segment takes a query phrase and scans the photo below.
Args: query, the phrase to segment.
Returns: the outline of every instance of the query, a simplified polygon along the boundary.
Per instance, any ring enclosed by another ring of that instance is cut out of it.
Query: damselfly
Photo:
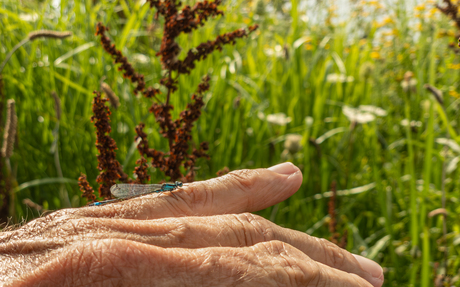
[[[182,186],[184,183],[177,181],[174,183],[152,184],[116,184],[111,187],[110,190],[113,196],[118,198],[92,203],[88,206],[98,206],[109,203],[117,201],[129,199],[135,197],[142,195],[153,193],[158,193],[167,191],[171,191],[177,188]]]

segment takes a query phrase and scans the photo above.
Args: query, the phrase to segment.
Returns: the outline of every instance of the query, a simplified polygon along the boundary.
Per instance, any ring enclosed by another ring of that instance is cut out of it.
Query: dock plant
[[[116,143],[110,136],[111,129],[109,117],[111,113],[105,102],[110,100],[113,107],[116,107],[108,85],[101,84],[109,99],[102,98],[100,92],[95,92],[92,121],[96,127],[98,156],[98,169],[100,173],[96,180],[99,184],[99,196],[105,198],[111,198],[110,187],[118,181],[125,182],[147,183],[150,179],[147,170],[147,158],[150,159],[151,166],[162,171],[167,179],[171,181],[180,180],[184,182],[194,181],[196,160],[200,158],[208,158],[208,142],[202,142],[197,146],[192,146],[192,129],[195,123],[199,118],[204,104],[203,97],[210,87],[210,75],[204,75],[195,92],[190,98],[190,102],[177,118],[173,119],[171,112],[174,108],[170,101],[178,89],[178,85],[181,75],[188,75],[195,67],[197,62],[207,58],[207,56],[216,50],[221,51],[223,46],[228,44],[233,45],[237,39],[245,37],[257,28],[257,25],[252,26],[219,35],[213,40],[202,43],[186,52],[184,58],[180,59],[181,48],[176,39],[183,33],[187,34],[193,32],[205,24],[209,17],[224,16],[223,11],[217,9],[222,0],[197,2],[194,6],[184,5],[176,0],[148,0],[150,7],[156,9],[155,19],[162,17],[164,21],[163,32],[160,49],[156,54],[160,59],[162,66],[162,77],[159,81],[159,87],[147,87],[144,75],[136,72],[133,66],[110,39],[107,33],[109,29],[101,23],[97,24],[96,33],[104,50],[113,57],[114,63],[119,65],[118,70],[123,73],[123,77],[130,80],[134,87],[133,94],[140,95],[152,101],[149,111],[154,115],[161,135],[168,141],[169,151],[163,151],[150,147],[145,130],[145,124],[141,122],[136,127],[136,136],[137,148],[141,157],[137,162],[134,172],[136,179],[131,179],[124,173],[123,168],[116,159],[115,151],[117,147]],[[93,201],[94,197],[91,193],[86,177],[82,175],[79,179],[81,189],[84,195],[89,201]]]

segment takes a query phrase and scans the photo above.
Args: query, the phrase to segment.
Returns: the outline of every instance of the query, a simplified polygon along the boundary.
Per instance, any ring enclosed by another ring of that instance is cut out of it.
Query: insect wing
[[[111,187],[111,191],[112,195],[118,198],[126,198],[134,196],[136,196],[153,192],[156,190],[161,190],[162,185],[160,184],[148,184],[144,185],[140,184],[116,184]]]

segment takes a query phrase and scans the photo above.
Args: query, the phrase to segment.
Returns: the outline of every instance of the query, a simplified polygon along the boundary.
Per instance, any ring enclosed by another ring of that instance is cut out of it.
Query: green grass
[[[363,6],[370,15],[347,19],[346,24],[328,21],[327,3],[317,7],[317,23],[302,21],[305,11],[298,9],[284,10],[279,14],[263,12],[269,3],[260,0],[255,3],[237,1],[224,8],[227,16],[213,20],[195,34],[180,37],[184,53],[190,48],[221,33],[257,23],[261,26],[251,37],[212,55],[198,65],[191,75],[181,77],[179,90],[172,98],[176,116],[185,106],[203,75],[210,72],[212,76],[211,91],[206,96],[206,107],[193,133],[195,143],[209,141],[211,160],[199,160],[198,180],[214,177],[216,172],[226,166],[232,169],[267,167],[282,162],[286,134],[302,135],[302,149],[287,158],[303,169],[304,182],[300,190],[290,199],[259,213],[280,225],[309,233],[315,236],[329,238],[327,205],[331,183],[336,180],[339,193],[337,207],[339,232],[348,231],[347,249],[377,261],[386,268],[386,286],[433,286],[434,261],[442,264],[444,247],[448,252],[448,276],[454,277],[460,267],[459,172],[455,165],[459,155],[459,100],[453,96],[458,89],[459,73],[451,64],[459,64],[458,58],[446,45],[453,39],[438,37],[441,31],[452,29],[443,16],[415,18],[401,0],[393,7],[375,11],[371,2]],[[117,158],[130,175],[139,153],[132,153],[135,125],[143,120],[146,124],[151,146],[165,151],[168,143],[160,136],[146,99],[133,96],[131,84],[122,77],[94,35],[96,22],[101,21],[111,28],[110,37],[146,78],[147,85],[155,84],[160,77],[161,66],[155,55],[160,43],[161,25],[153,20],[154,15],[146,6],[127,1],[61,1],[61,7],[53,8],[49,0],[37,4],[7,0],[0,3],[0,60],[31,31],[43,29],[73,31],[73,36],[63,40],[46,39],[29,42],[15,53],[3,71],[6,99],[15,98],[19,121],[17,143],[10,161],[15,180],[14,217],[32,219],[39,214],[23,205],[22,200],[28,197],[48,210],[85,205],[75,181],[83,171],[94,187],[97,170],[94,126],[90,123],[92,94],[103,76],[119,97],[122,106],[112,114],[112,136],[118,144]],[[368,123],[352,124],[343,112],[343,106],[371,105],[380,107],[388,113]],[[442,216],[428,217],[429,212],[442,206],[442,189],[446,191],[447,238],[443,239]],[[292,119],[286,126],[271,124],[262,116],[282,112]],[[426,82],[444,91],[444,106],[440,106],[423,87]],[[412,90],[405,91],[400,84],[406,71],[412,71],[417,82]],[[62,102],[62,119],[58,122],[51,91],[56,91]],[[353,81],[333,83],[327,80],[329,74],[353,76]],[[393,22],[378,28],[379,15],[392,15]],[[150,170],[154,182],[164,178],[160,171]],[[149,63],[135,62],[137,53],[149,57]],[[413,128],[400,124],[404,119],[421,123]],[[440,138],[450,138],[451,147],[446,149]],[[35,15],[35,21],[20,20],[25,15]],[[384,39],[380,35],[392,29],[396,32]],[[311,126],[305,122],[308,116],[313,120]],[[316,146],[308,142],[310,138],[316,141]],[[422,28],[416,29],[417,20]]]

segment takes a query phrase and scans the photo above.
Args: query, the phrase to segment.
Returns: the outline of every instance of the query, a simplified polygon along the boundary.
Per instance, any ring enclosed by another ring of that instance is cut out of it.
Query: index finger
[[[297,191],[302,182],[302,175],[299,169],[291,163],[285,163],[266,169],[240,170],[232,172],[224,176],[204,181],[187,184],[171,193],[167,192],[160,194],[148,195],[117,203],[94,207],[82,208],[77,211],[78,215],[86,216],[109,217],[140,219],[149,219],[196,215],[204,216],[234,213],[251,212],[263,209],[285,200]]]

